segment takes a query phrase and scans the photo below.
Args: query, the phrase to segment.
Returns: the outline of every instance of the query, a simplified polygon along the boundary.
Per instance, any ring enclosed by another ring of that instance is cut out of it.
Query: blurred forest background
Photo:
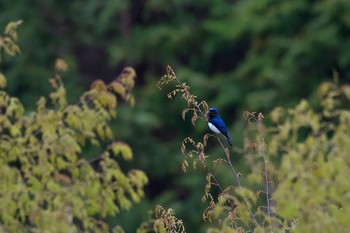
[[[166,91],[159,91],[155,85],[164,73],[166,65],[171,65],[175,70],[179,79],[188,83],[198,98],[219,109],[221,116],[226,122],[233,144],[237,147],[242,147],[244,122],[242,115],[245,110],[268,113],[276,106],[291,107],[304,98],[317,108],[316,92],[320,83],[326,80],[331,81],[336,72],[341,83],[350,83],[350,1],[342,0],[291,0],[287,1],[265,0],[208,0],[196,1],[174,0],[170,1],[150,0],[63,1],[53,0],[44,1],[2,0],[0,4],[0,29],[4,28],[9,21],[21,19],[25,22],[18,29],[21,54],[13,58],[7,56],[3,58],[2,71],[7,76],[9,93],[19,97],[29,112],[35,108],[38,97],[47,95],[51,89],[48,81],[54,74],[54,63],[57,58],[62,58],[68,63],[69,69],[63,76],[70,103],[76,103],[78,97],[96,79],[102,79],[106,82],[113,80],[126,65],[135,68],[137,75],[135,92],[136,104],[134,108],[119,106],[118,119],[112,123],[116,137],[126,142],[132,147],[135,159],[131,165],[146,172],[150,182],[146,189],[146,196],[140,204],[135,204],[129,211],[109,220],[111,225],[119,224],[128,232],[133,232],[147,216],[148,212],[158,204],[174,209],[178,218],[183,219],[187,232],[203,232],[204,226],[201,213],[205,207],[201,201],[205,186],[204,172],[190,171],[185,175],[181,170],[182,155],[179,149],[182,141],[187,135],[200,140],[208,130],[204,122],[193,127],[189,120],[183,122],[181,113],[186,104],[169,103],[166,97]],[[98,149],[92,147],[86,157],[90,158],[98,154]],[[240,157],[235,155],[234,160],[239,169]],[[228,179],[223,171],[219,176],[224,180]]]

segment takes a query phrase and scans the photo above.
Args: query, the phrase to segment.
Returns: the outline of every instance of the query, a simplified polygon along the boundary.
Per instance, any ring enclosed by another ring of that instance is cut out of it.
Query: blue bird
[[[214,133],[219,134],[223,134],[226,138],[230,146],[232,146],[230,139],[228,135],[226,126],[224,122],[218,114],[218,112],[216,108],[209,108],[209,110],[208,117],[209,115],[208,121],[208,125],[209,127]]]

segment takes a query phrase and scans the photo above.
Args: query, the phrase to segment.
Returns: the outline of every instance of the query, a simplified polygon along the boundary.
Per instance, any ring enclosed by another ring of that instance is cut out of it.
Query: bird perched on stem
[[[224,122],[218,114],[218,112],[216,108],[209,108],[208,119],[208,125],[209,127],[214,133],[219,134],[223,134],[226,138],[230,146],[232,146],[230,139],[228,135],[226,126]]]

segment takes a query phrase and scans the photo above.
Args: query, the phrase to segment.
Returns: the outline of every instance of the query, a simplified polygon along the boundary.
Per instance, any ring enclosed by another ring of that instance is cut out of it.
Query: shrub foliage
[[[269,114],[270,126],[263,125],[264,117],[263,113],[245,112],[244,117],[247,122],[246,130],[243,134],[244,140],[244,147],[231,149],[224,146],[219,137],[214,135],[206,134],[201,142],[197,142],[188,136],[182,143],[181,150],[184,155],[182,170],[186,173],[190,159],[195,170],[200,164],[207,172],[206,179],[207,183],[204,189],[203,202],[210,203],[203,214],[203,220],[217,223],[208,229],[209,232],[346,232],[350,225],[348,218],[350,211],[348,206],[350,190],[349,186],[350,162],[349,155],[350,136],[349,132],[350,122],[349,102],[350,98],[350,87],[346,85],[339,85],[336,74],[334,81],[322,83],[318,89],[319,109],[312,108],[308,101],[303,100],[295,107],[288,109],[277,107]],[[171,99],[178,94],[189,104],[182,114],[184,120],[188,112],[192,113],[191,121],[194,127],[197,120],[207,121],[208,104],[204,101],[199,101],[190,91],[190,87],[177,78],[174,71],[168,66],[166,75],[160,79],[159,86],[168,85],[175,82],[174,87],[167,96]],[[213,159],[211,153],[208,149],[208,143],[212,137],[216,137],[222,149],[220,158]],[[244,171],[235,171],[235,163],[231,160],[232,152],[237,152],[244,156],[246,167]],[[230,172],[226,175],[232,176],[231,183],[225,186],[215,174],[224,166],[228,167]],[[162,221],[166,228],[168,222]]]
[[[56,62],[56,76],[50,80],[53,91],[48,98],[42,97],[38,100],[36,111],[28,113],[18,98],[10,96],[5,90],[0,91],[0,192],[0,230],[8,232],[108,232],[110,228],[104,219],[108,216],[115,216],[122,211],[130,208],[133,202],[139,202],[144,194],[143,187],[149,181],[143,171],[135,169],[124,171],[118,161],[128,161],[132,159],[133,155],[131,148],[124,142],[116,140],[109,123],[116,115],[118,100],[124,100],[133,105],[134,99],[132,92],[136,75],[132,68],[127,68],[114,80],[109,85],[100,80],[96,80],[88,91],[83,94],[78,104],[69,104],[66,98],[67,93],[59,73],[67,69],[67,64],[59,58]],[[12,56],[19,52],[16,42],[17,36],[16,29],[20,22],[15,22],[9,24],[0,39],[0,49],[7,54]],[[94,161],[88,161],[84,155],[89,147],[107,145]],[[6,77],[1,73],[0,85],[2,89],[6,88]],[[119,231],[121,227],[115,227],[113,231]]]

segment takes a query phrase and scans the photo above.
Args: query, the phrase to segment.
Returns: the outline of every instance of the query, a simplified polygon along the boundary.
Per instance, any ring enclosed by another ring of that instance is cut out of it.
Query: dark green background
[[[241,146],[243,123],[242,115],[244,111],[263,111],[266,115],[275,106],[292,106],[302,98],[307,98],[313,103],[317,86],[324,80],[331,80],[334,72],[338,72],[341,83],[350,81],[350,1],[344,0],[284,0],[208,0],[198,1],[176,0],[171,1],[149,0],[145,1],[109,0],[64,1],[52,0],[43,1],[1,0],[0,5],[0,28],[4,28],[9,21],[23,19],[24,23],[19,27],[19,43],[22,53],[15,58],[5,57],[1,69],[8,78],[8,90],[13,95],[19,96],[29,111],[35,107],[36,100],[50,91],[48,79],[54,75],[54,62],[59,56],[68,62],[69,70],[63,77],[72,103],[76,102],[79,95],[96,79],[102,79],[108,82],[115,78],[125,65],[134,67],[138,75],[136,90],[136,105],[133,109],[122,105],[118,113],[118,118],[113,124],[117,138],[124,140],[132,146],[135,157],[134,163],[124,165],[143,169],[150,178],[146,198],[129,212],[110,220],[111,224],[121,224],[127,232],[133,232],[140,223],[146,219],[148,210],[153,209],[155,204],[174,209],[178,217],[184,221],[188,232],[200,232],[205,228],[201,216],[205,205],[200,201],[204,192],[205,172],[200,169],[183,174],[181,170],[182,156],[180,152],[181,142],[187,135],[200,140],[208,130],[204,122],[192,127],[189,119],[184,122],[181,118],[181,111],[187,105],[178,99],[170,102],[166,97],[166,90],[159,91],[155,84],[164,73],[166,65],[172,65],[179,79],[190,84],[192,93],[209,104],[218,108],[229,129],[229,133],[235,146]],[[216,171],[223,181],[230,182],[224,171]],[[211,142],[209,146],[215,158],[215,143]],[[91,149],[86,156],[92,156],[96,150]],[[239,166],[239,156],[235,156],[235,163]]]

